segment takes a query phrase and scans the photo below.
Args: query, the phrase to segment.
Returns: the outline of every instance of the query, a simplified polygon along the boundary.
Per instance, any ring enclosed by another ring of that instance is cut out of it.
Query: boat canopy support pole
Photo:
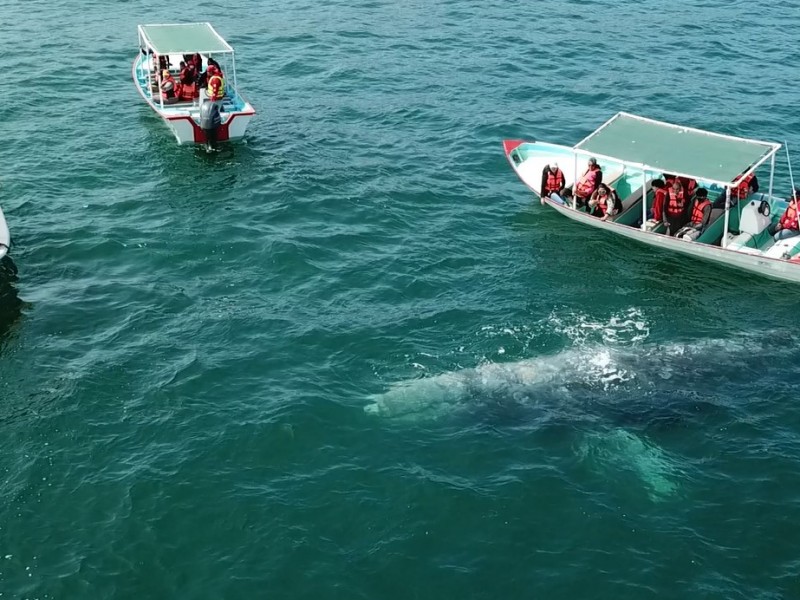
[[[576,190],[578,179],[578,154],[576,151],[574,154],[574,173],[572,191],[572,207],[575,211],[577,209],[577,205]]]
[[[156,69],[158,88],[159,92],[158,93],[159,98],[160,106],[163,111],[164,108],[164,96],[161,92],[162,88],[162,76],[161,72],[160,65],[156,65]]]
[[[233,84],[234,94],[237,92],[238,88],[236,75],[235,58],[235,53],[231,53],[231,59],[233,74]]]
[[[724,217],[724,226],[722,242],[722,247],[726,248],[728,244],[728,237],[729,219],[731,207],[731,190],[730,185],[725,188],[726,192],[725,210]]]
[[[775,153],[773,153],[770,163],[770,177],[768,191],[768,199],[771,205],[773,194],[774,171],[775,167]]]
[[[642,222],[641,229],[646,231],[647,221],[647,173],[643,169],[642,174],[642,188],[643,192],[642,201]]]
[[[791,164],[791,162],[788,147],[788,142],[785,141],[784,144],[787,156],[787,163],[789,171],[790,178],[791,190],[790,198],[794,197],[795,186]]]

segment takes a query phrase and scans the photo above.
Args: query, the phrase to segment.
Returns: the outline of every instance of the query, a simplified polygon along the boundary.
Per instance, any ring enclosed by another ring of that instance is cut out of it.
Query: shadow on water
[[[9,423],[39,417],[48,412],[50,406],[71,394],[75,386],[75,380],[67,375],[59,375],[52,379],[44,386],[37,385],[33,374],[37,371],[29,369],[27,365],[4,363],[3,367],[14,364],[9,369],[0,368],[0,380],[3,392],[0,396],[0,425],[5,426]],[[20,299],[16,285],[18,280],[18,268],[10,257],[6,256],[0,262],[0,357],[9,350],[21,325],[23,309],[29,308],[30,304]]]
[[[8,255],[0,261],[0,355],[4,349],[14,330],[22,314],[23,301],[19,298],[18,291],[15,285],[18,279],[17,268],[12,259]]]

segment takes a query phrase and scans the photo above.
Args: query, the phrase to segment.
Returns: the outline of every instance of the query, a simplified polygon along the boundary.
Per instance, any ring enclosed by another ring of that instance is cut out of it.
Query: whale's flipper
[[[607,431],[594,431],[584,434],[577,450],[579,458],[587,463],[594,469],[606,471],[610,468],[633,473],[646,485],[650,498],[655,501],[662,501],[676,494],[678,490],[676,478],[679,474],[679,470],[674,462],[663,449],[627,430],[618,427]]]

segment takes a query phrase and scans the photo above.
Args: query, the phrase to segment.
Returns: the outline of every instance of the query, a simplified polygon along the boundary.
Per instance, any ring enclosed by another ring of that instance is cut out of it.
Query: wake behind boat
[[[778,279],[800,282],[800,237],[797,233],[797,202],[773,196],[775,158],[781,144],[734,137],[657,121],[620,112],[575,146],[570,147],[534,141],[504,140],[504,151],[512,167],[525,184],[547,205],[570,219],[651,245]],[[588,202],[579,195],[590,178],[581,169],[586,159],[594,160],[599,170],[597,176],[618,198],[615,210],[600,210],[598,206],[606,207],[605,191]],[[661,213],[671,210],[684,219],[689,235],[678,237]],[[769,163],[768,192],[755,193],[752,182],[757,168]],[[559,171],[558,192],[540,188],[551,186]]]
[[[242,97],[238,90],[233,48],[219,35],[209,23],[139,25],[138,30],[140,52],[133,63],[132,74],[134,82],[141,96],[164,121],[173,133],[179,144],[212,144],[216,141],[231,141],[243,138],[247,127],[255,114],[253,106]]]

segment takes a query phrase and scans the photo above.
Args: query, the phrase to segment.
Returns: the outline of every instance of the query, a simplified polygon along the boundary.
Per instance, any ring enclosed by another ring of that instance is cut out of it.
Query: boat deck
[[[153,94],[151,85],[153,69],[153,63],[152,56],[146,56],[140,53],[134,67],[136,80],[142,94],[164,117],[177,116],[189,116],[196,120],[199,119],[199,107],[205,90],[200,90],[201,97],[197,98],[190,102],[183,102],[161,105],[159,95]],[[231,113],[244,111],[252,108],[235,90],[231,82],[225,81],[226,93],[221,105],[221,114],[223,123],[228,119]],[[184,58],[180,55],[168,55],[170,64],[170,71],[177,81],[180,76],[177,67]],[[207,63],[207,57],[203,56],[204,63]]]

